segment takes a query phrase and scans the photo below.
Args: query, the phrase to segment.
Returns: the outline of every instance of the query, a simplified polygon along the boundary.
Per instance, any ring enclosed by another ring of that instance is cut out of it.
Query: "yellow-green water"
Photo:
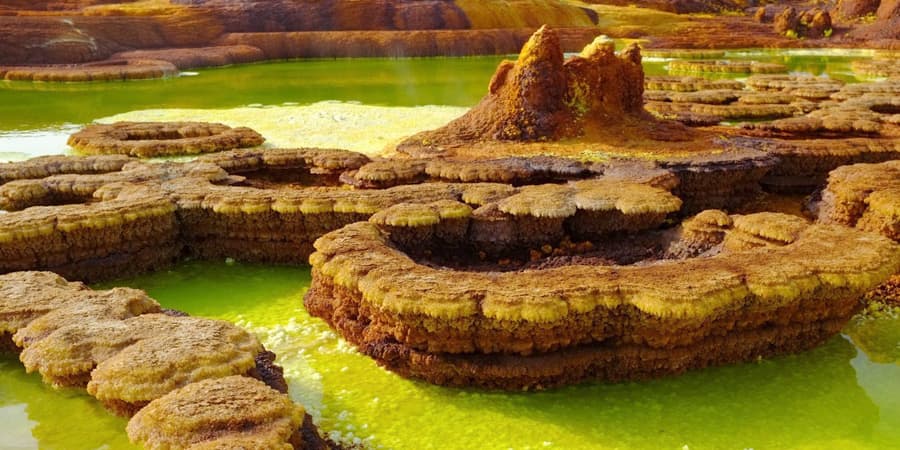
[[[900,448],[900,321],[897,310],[879,311],[854,320],[841,335],[811,352],[743,365],[708,369],[673,378],[641,383],[588,384],[542,393],[495,393],[443,388],[403,379],[382,370],[347,346],[322,322],[307,316],[301,298],[309,282],[309,268],[187,262],[167,271],[108,284],[143,288],[168,307],[181,309],[195,315],[233,320],[257,333],[284,365],[294,398],[305,405],[325,432],[344,442],[364,442],[373,447],[405,449],[607,448],[669,449]],[[107,116],[147,108],[187,108],[222,109],[250,105],[309,104],[325,100],[359,101],[366,105],[401,106],[437,105],[469,106],[484,94],[486,84],[500,57],[393,60],[351,60],[272,63],[200,71],[197,76],[165,80],[120,83],[56,85],[0,82],[0,150],[29,155],[60,152],[69,128]],[[0,449],[130,449],[124,433],[125,421],[109,414],[88,396],[77,390],[57,391],[42,384],[38,376],[27,375],[14,357],[0,356]],[[729,53],[728,57],[788,63],[792,70],[855,81],[848,64],[854,59],[870,57],[865,53],[795,52],[764,52]],[[647,59],[645,67],[650,74],[665,74],[665,60]]]
[[[312,60],[262,63],[222,68],[202,69],[185,76],[170,79],[104,83],[41,83],[0,81],[0,160],[18,160],[33,156],[66,152],[66,137],[85,124],[106,117],[146,109],[226,109],[253,106],[307,105],[323,101],[359,102],[365,105],[414,107],[428,105],[471,107],[485,94],[488,81],[500,60],[514,56],[487,56],[463,58],[358,59]],[[787,65],[792,72],[831,76],[850,82],[859,80],[849,68],[852,60],[872,58],[874,53],[866,50],[751,50],[726,51],[725,58],[780,63]],[[668,59],[646,57],[644,66],[649,75],[667,74]],[[702,76],[742,78],[744,74],[707,74]]]
[[[848,336],[836,336],[818,349],[803,354],[693,372],[683,376],[647,382],[612,384],[593,383],[540,393],[500,393],[444,388],[403,379],[383,370],[345,344],[321,321],[310,317],[302,307],[302,298],[310,279],[308,267],[275,267],[217,262],[187,262],[167,271],[103,285],[141,287],[165,305],[197,315],[232,320],[256,332],[284,365],[293,398],[306,405],[324,431],[345,442],[366,442],[369,446],[402,449],[504,449],[508,448],[611,449],[787,449],[879,449],[896,447],[900,440],[900,319],[895,312],[855,321],[848,329],[855,337],[877,336],[864,345],[871,356],[857,348]],[[75,392],[60,392],[44,386],[37,376],[27,375],[13,358],[0,363],[0,443],[54,449],[125,448],[124,421],[113,417],[85,395]]]

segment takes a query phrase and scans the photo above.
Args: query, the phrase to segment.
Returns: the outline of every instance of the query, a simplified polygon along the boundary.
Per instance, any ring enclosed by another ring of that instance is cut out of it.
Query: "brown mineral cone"
[[[415,243],[416,258],[406,255],[410,244],[394,241],[394,235],[374,223],[356,223],[321,238],[311,259],[314,282],[304,301],[309,311],[325,320],[364,353],[400,375],[422,378],[433,383],[507,389],[543,388],[597,378],[617,380],[658,376],[715,364],[753,360],[758,357],[802,350],[817,345],[833,334],[860,308],[859,297],[900,268],[900,246],[885,238],[839,226],[811,225],[799,219],[781,215],[741,216],[732,221],[722,213],[709,212],[696,220],[701,233],[743,233],[765,243],[694,258],[660,261],[648,264],[609,266],[600,262],[575,262],[542,269],[499,272],[467,266],[453,267],[427,264],[431,257],[420,251],[434,244]],[[429,224],[442,218],[437,210],[416,209],[413,216],[430,211]],[[532,207],[551,216],[549,204]],[[850,246],[856,250],[850,256],[843,250]],[[557,197],[562,200],[562,193],[544,193]]]
[[[468,113],[469,120],[459,122],[462,135],[486,135],[497,140],[521,140],[558,139],[566,134],[561,128],[566,121],[571,120],[570,113],[562,102],[566,92],[566,77],[563,71],[563,56],[557,35],[542,26],[524,46],[516,63],[507,62],[501,65],[491,81],[489,90],[493,96]],[[500,111],[512,113],[508,115],[496,115]]]
[[[776,33],[784,35],[789,32],[795,33],[795,36],[799,36],[797,33],[800,23],[799,17],[797,12],[793,7],[789,6],[776,16],[773,23],[773,28]]]
[[[577,124],[603,118],[614,120],[618,114],[642,114],[643,73],[640,67],[640,54],[636,47],[625,51],[621,57],[615,57],[611,41],[599,39],[585,48],[580,55],[564,62],[556,32],[543,26],[524,46],[517,61],[505,61],[498,68],[489,85],[489,94],[475,107],[463,116],[440,129],[419,134],[401,144],[400,148],[416,145],[432,146],[437,145],[488,140],[507,141],[553,141],[582,134],[584,130]]]
[[[839,17],[850,19],[859,17],[875,13],[878,9],[881,2],[880,0],[839,0],[836,7]]]
[[[91,125],[69,137],[68,144],[80,152],[90,154],[123,154],[140,157],[151,157],[214,152],[261,145],[266,140],[255,131],[245,127],[232,128],[218,123],[184,122],[119,122],[111,124],[101,124]]]
[[[397,147],[398,153],[416,158],[441,157],[466,160],[493,159],[505,156],[533,157],[547,155],[583,159],[597,155],[602,158],[614,157],[635,160],[651,160],[675,173],[681,179],[678,194],[686,204],[685,211],[690,213],[710,208],[729,208],[744,202],[767,166],[776,163],[760,152],[718,133],[692,129],[677,121],[657,119],[643,109],[644,79],[639,48],[635,45],[629,46],[616,56],[611,39],[599,38],[563,63],[553,30],[543,27],[525,46],[517,61],[501,63],[490,83],[488,93],[477,106],[461,117],[438,129],[420,133],[407,139]],[[741,114],[762,108],[745,105],[690,105],[697,108],[710,107],[713,114],[702,116],[702,123],[708,124],[715,113],[736,111]],[[757,114],[792,115],[803,110],[792,105],[774,105]],[[695,90],[679,79],[672,82],[689,90]],[[700,181],[693,175],[700,172],[710,176]],[[722,193],[711,194],[713,189]]]
[[[826,34],[830,33],[833,27],[831,15],[828,11],[818,10],[811,10],[813,13],[811,18],[809,19],[805,33],[805,36],[814,39],[825,37],[827,37]]]
[[[754,19],[758,22],[763,23],[768,22],[769,18],[767,14],[767,9],[764,7],[760,7],[755,11],[754,15]]]
[[[172,392],[150,403],[130,420],[127,429],[130,440],[148,448],[195,449],[212,449],[239,448],[268,449],[301,448],[298,431],[304,419],[304,408],[295,404],[286,396],[251,378],[238,376],[206,380],[188,385]]]

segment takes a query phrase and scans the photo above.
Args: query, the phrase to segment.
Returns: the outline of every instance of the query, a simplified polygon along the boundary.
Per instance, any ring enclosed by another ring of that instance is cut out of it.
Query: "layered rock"
[[[120,154],[141,157],[155,157],[214,152],[262,145],[265,140],[260,134],[250,128],[242,127],[232,128],[222,124],[197,122],[118,122],[110,124],[93,124],[70,136],[67,144],[82,154]]]
[[[555,26],[593,26],[597,17],[588,10],[550,1],[516,1],[510,2],[488,1],[447,1],[433,0],[419,1],[399,0],[309,1],[261,1],[235,2],[227,0],[178,0],[173,2],[198,6],[214,15],[230,32],[321,31],[390,30],[479,29],[525,27],[537,27],[547,22]]]
[[[669,63],[669,70],[673,72],[722,73],[744,73],[748,74],[767,73],[780,73],[787,72],[787,67],[783,65],[774,63],[764,63],[753,61],[734,61],[724,60],[702,61],[678,60]]]
[[[238,376],[205,380],[171,392],[140,411],[130,420],[127,428],[130,440],[149,448],[180,448],[203,449],[230,448],[303,448],[299,429],[305,413],[302,407],[290,401],[288,397],[254,379]]]
[[[67,174],[35,179],[22,179],[0,186],[0,206],[7,210],[19,210],[0,215],[0,252],[3,256],[0,272],[37,269],[52,270],[78,280],[96,280],[137,273],[167,266],[177,258],[181,250],[179,242],[180,228],[176,215],[176,204],[152,184],[168,179],[189,176],[202,180],[227,181],[227,174],[216,166],[199,164],[191,165],[135,163],[123,166],[123,171],[88,175]],[[57,158],[42,158],[22,164],[26,167],[36,167],[42,162],[46,167],[31,172],[37,175],[61,168]],[[83,167],[91,158],[73,158],[74,167]]]
[[[192,68],[214,67],[255,62],[265,60],[266,56],[262,49],[247,45],[227,45],[193,48],[183,48],[156,50],[138,50],[122,52],[113,55],[111,59],[124,59],[161,60],[173,64],[177,69],[184,70]]]
[[[900,161],[890,161],[878,164],[858,164],[841,167],[829,173],[828,183],[822,194],[817,210],[819,220],[825,223],[836,223],[881,234],[900,242]]]
[[[397,146],[398,153],[420,158],[445,157],[468,159],[546,155],[583,158],[596,154],[603,158],[616,157],[635,160],[650,160],[680,176],[680,184],[676,192],[686,203],[685,211],[694,212],[704,209],[731,207],[743,201],[758,188],[756,182],[774,162],[763,153],[746,148],[741,142],[722,139],[720,134],[691,129],[676,121],[655,119],[643,107],[644,80],[639,47],[631,45],[616,56],[611,41],[599,38],[577,55],[565,60],[555,32],[545,27],[533,35],[515,62],[507,61],[500,64],[489,85],[488,94],[469,112],[441,128],[416,134]]]
[[[274,355],[266,351],[254,336],[228,322],[188,317],[181,313],[161,310],[160,305],[140,291],[122,288],[96,292],[79,283],[70,283],[57,275],[46,272],[19,272],[0,276],[0,348],[18,353],[28,372],[39,371],[46,382],[59,386],[87,386],[87,391],[115,413],[130,416],[146,407],[147,411],[134,418],[129,426],[129,434],[134,441],[155,448],[185,448],[198,443],[216,448],[238,442],[255,447],[268,443],[269,448],[321,448],[324,444],[301,407],[293,404],[284,393],[285,382],[279,368],[273,365]]]
[[[900,243],[900,161],[891,161],[878,164],[857,164],[838,168],[829,174],[828,183],[817,200],[811,205],[811,209],[816,213],[820,222],[840,224],[883,235]],[[900,305],[900,271],[889,280],[867,295],[870,301]]]
[[[49,64],[73,64],[106,59],[119,52],[152,48],[154,56],[184,68],[211,64],[241,62],[258,58],[261,51],[269,58],[287,57],[272,55],[270,41],[287,39],[295,45],[313,39],[325,57],[345,56],[348,41],[365,48],[368,41],[386,41],[368,56],[479,54],[513,52],[521,43],[522,35],[545,23],[589,30],[597,23],[597,15],[591,10],[553,1],[521,2],[370,0],[338,1],[262,1],[236,2],[227,0],[152,2],[72,1],[63,0],[59,2],[15,2],[0,8],[0,65]],[[207,49],[226,34],[238,41],[261,42],[262,50],[212,50]],[[423,31],[452,31],[444,34],[381,35],[386,31]],[[304,34],[301,39],[284,38],[286,32],[327,32],[323,34]],[[466,53],[466,40],[480,37],[483,43]],[[513,42],[517,45],[488,45],[491,38]],[[276,33],[268,37],[241,37],[245,33]],[[494,30],[481,34],[468,31]],[[304,45],[309,53],[315,46]]]
[[[810,348],[838,332],[859,307],[858,297],[900,268],[900,248],[890,240],[839,226],[811,225],[780,216],[746,216],[713,223],[727,242],[731,233],[740,233],[765,243],[736,246],[703,257],[620,265],[584,257],[533,269],[502,271],[469,266],[431,265],[429,254],[445,255],[454,237],[455,221],[475,219],[442,207],[412,214],[429,220],[379,220],[351,225],[320,238],[312,257],[313,285],[304,301],[309,311],[327,321],[362,352],[392,371],[438,384],[507,389],[540,389],[592,379],[619,380],[660,376],[715,364],[731,363]],[[434,227],[433,239],[411,243],[395,241],[396,228]],[[850,255],[842,250],[848,244],[859,250]],[[788,234],[780,224],[786,221],[794,226]],[[396,211],[406,217],[411,211]]]
[[[0,78],[11,81],[68,82],[115,81],[162,78],[175,76],[179,73],[177,67],[168,61],[149,59],[112,59],[105,61],[60,67],[56,66],[18,66],[0,67]]]

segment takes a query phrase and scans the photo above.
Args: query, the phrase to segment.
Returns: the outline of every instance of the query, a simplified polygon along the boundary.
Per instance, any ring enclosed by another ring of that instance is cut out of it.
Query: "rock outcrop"
[[[97,291],[49,272],[19,272],[0,276],[0,351],[17,353],[28,372],[39,372],[48,384],[84,388],[113,412],[128,417],[135,415],[127,429],[132,440],[152,448],[182,448],[201,443],[209,448],[235,448],[238,444],[256,448],[323,448],[324,443],[302,406],[295,405],[286,394],[286,384],[280,367],[274,365],[275,355],[265,350],[256,337],[229,322],[191,317],[177,311],[165,310],[142,291],[125,288]]]
[[[534,268],[515,267],[503,271],[504,259],[492,266],[475,256],[456,264],[446,262],[446,255],[465,253],[479,215],[443,205],[390,210],[366,223],[353,224],[319,238],[312,256],[313,284],[303,301],[310,313],[322,318],[362,352],[390,370],[437,384],[514,390],[541,389],[593,379],[622,380],[662,376],[711,365],[738,362],[811,348],[837,333],[860,307],[859,296],[888,278],[900,265],[900,246],[886,238],[835,225],[811,225],[797,217],[771,213],[720,218],[704,217],[704,237],[691,233],[689,246],[707,246],[702,258],[685,257],[632,265],[615,260],[624,254],[554,258],[536,255],[550,260]],[[546,191],[541,197],[547,204],[506,201],[499,207],[524,215],[536,214],[544,228],[530,227],[519,235],[554,237],[534,230],[554,227],[552,220],[567,204]],[[625,215],[655,211],[660,197],[634,202],[630,188],[621,190],[628,201],[611,198],[597,202],[602,189],[576,197],[576,204],[587,208],[621,206]],[[491,230],[502,229],[503,222],[520,220],[513,213],[505,219],[497,216]],[[602,239],[593,248],[609,251],[617,243]],[[606,222],[598,217],[583,224],[603,228]],[[849,244],[856,250],[850,255],[844,250]]]
[[[110,124],[93,124],[70,136],[67,143],[81,154],[119,154],[146,158],[150,157],[171,156],[224,151],[239,148],[255,147],[261,145],[265,140],[258,132],[245,127],[232,128],[218,123],[188,122],[118,122]]]

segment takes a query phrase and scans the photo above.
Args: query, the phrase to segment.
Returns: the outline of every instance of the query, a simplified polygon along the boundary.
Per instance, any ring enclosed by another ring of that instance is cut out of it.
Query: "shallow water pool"
[[[422,58],[390,59],[378,58],[311,60],[272,62],[198,70],[191,75],[169,79],[103,83],[44,83],[0,81],[0,160],[19,160],[38,155],[57,154],[67,151],[66,138],[83,125],[105,117],[146,109],[186,109],[221,110],[250,106],[306,105],[323,101],[358,102],[367,105],[390,106],[472,106],[485,94],[487,83],[500,61],[515,55],[456,58]],[[747,49],[727,51],[724,58],[783,63],[796,73],[832,76],[850,82],[857,81],[850,68],[852,60],[872,58],[876,53],[866,50],[833,50],[825,49],[777,50]],[[666,75],[668,60],[663,58],[645,58],[644,67],[648,75]],[[703,76],[742,78],[744,74],[708,74]]]
[[[858,317],[845,330],[845,334],[810,352],[748,364],[696,371],[679,377],[640,383],[588,384],[540,393],[501,393],[443,388],[403,379],[381,369],[346,345],[321,320],[310,318],[301,305],[309,280],[309,267],[280,267],[214,262],[185,262],[170,270],[100,286],[129,286],[144,289],[166,306],[198,315],[234,321],[257,333],[285,367],[293,398],[307,406],[323,431],[336,440],[377,448],[416,449],[596,448],[679,449],[809,448],[862,449],[898,448],[900,441],[900,314],[896,310]],[[439,105],[470,106],[482,96],[500,57],[391,60],[341,60],[270,63],[199,71],[197,76],[142,82],[61,85],[0,83],[0,159],[61,152],[69,130],[102,117],[144,109],[198,108],[223,109],[251,105],[307,104],[325,100],[358,101],[368,105],[401,106]],[[126,421],[111,415],[82,391],[49,389],[36,375],[27,375],[14,357],[0,357],[0,449],[131,449],[124,432]],[[726,56],[784,63],[796,71],[855,80],[848,66],[853,59],[871,57],[867,52],[841,53],[822,51],[743,51]],[[644,63],[649,74],[665,74],[665,60],[650,59]]]
[[[852,336],[838,336],[811,352],[748,364],[707,369],[672,378],[639,383],[587,384],[540,393],[501,393],[443,388],[406,380],[381,369],[338,339],[323,322],[307,315],[301,304],[310,276],[308,268],[187,261],[168,271],[102,285],[143,288],[167,307],[177,308],[195,315],[233,320],[257,333],[284,365],[293,398],[304,404],[330,436],[343,442],[398,449],[582,448],[693,449],[845,448],[886,449],[900,442],[900,319],[894,314],[881,313],[877,318],[859,319],[846,329]],[[15,448],[77,449],[128,448],[124,433],[125,421],[113,417],[85,395],[74,391],[56,391],[43,385],[37,375],[26,375],[16,360],[0,359],[0,427]],[[852,343],[854,339],[862,341],[865,352]]]

